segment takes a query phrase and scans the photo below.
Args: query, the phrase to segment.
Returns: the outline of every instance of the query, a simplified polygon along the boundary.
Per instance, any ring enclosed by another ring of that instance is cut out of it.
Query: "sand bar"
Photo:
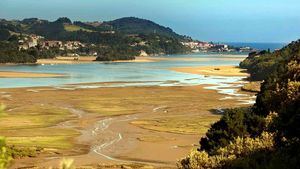
[[[248,76],[248,73],[243,69],[238,68],[240,67],[234,66],[202,66],[200,67],[189,67],[171,68],[171,70],[172,70],[180,72],[187,73],[197,74],[211,76]]]
[[[62,77],[66,76],[62,74],[56,74],[40,73],[23,72],[18,72],[4,71],[0,71],[0,78],[43,78],[58,77]]]
[[[195,61],[205,61],[216,60],[220,61],[224,60],[241,61],[247,56],[243,55],[216,55],[219,56],[223,56],[221,57],[216,57],[213,55],[205,55],[205,57],[189,57],[179,58],[173,57],[175,58],[159,56],[161,57],[154,56],[136,57],[135,60],[121,60],[111,61],[114,62],[118,62],[116,63],[123,62],[132,62],[145,63],[150,62],[169,61],[186,61],[190,62]],[[97,56],[90,56],[74,57],[70,57],[60,56],[53,59],[38,59],[37,64],[72,64],[91,63],[95,63],[96,57]]]
[[[73,64],[86,63],[90,63],[92,62],[97,58],[93,56],[87,56],[85,57],[79,57],[77,61],[76,57],[57,57],[54,59],[39,59],[37,60],[37,64]]]
[[[95,63],[96,57],[94,56],[86,56],[84,57],[79,57],[78,59],[75,57],[57,57],[54,59],[38,59],[37,64],[74,64],[91,63]],[[112,62],[153,62],[160,61],[160,59],[159,58],[145,57],[136,57],[136,59],[134,60],[117,60]],[[101,63],[100,61],[99,63]]]

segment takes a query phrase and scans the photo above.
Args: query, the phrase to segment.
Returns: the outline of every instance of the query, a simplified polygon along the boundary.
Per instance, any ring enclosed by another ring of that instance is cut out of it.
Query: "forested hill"
[[[155,33],[161,35],[177,38],[184,38],[184,36],[179,35],[176,33],[170,28],[162,26],[149,20],[142,19],[134,17],[124,17],[126,18],[117,19],[113,21],[108,22],[104,22],[109,25],[110,25],[115,29],[121,32],[131,34],[150,34]]]
[[[99,21],[92,22],[72,21],[68,18],[62,17],[53,22],[36,18],[32,18],[26,19],[20,21],[16,20],[8,21],[4,19],[0,20],[0,28],[1,32],[8,31],[16,33],[36,34],[44,37],[48,39],[59,40],[80,40],[86,42],[91,42],[95,43],[100,42],[100,40],[92,37],[96,35],[99,37],[109,34],[113,34],[134,35],[149,35],[154,34],[158,36],[163,36],[169,38],[174,38],[182,40],[187,37],[179,35],[169,28],[160,25],[148,20],[132,17],[128,17],[106,22],[97,22]]]
[[[282,61],[287,60],[296,55],[300,55],[300,40],[293,42],[281,49],[277,51],[273,52],[267,51],[263,51],[250,53],[248,57],[242,62],[240,63],[240,67],[245,69],[249,72],[251,76],[251,80],[263,80],[267,78],[271,73],[275,72],[275,71],[278,66]]]
[[[0,19],[0,43],[4,46],[12,46],[8,49],[4,48],[0,53],[0,63],[14,62],[19,59],[14,57],[15,53],[21,54],[15,49],[25,49],[20,45],[28,45],[23,53],[27,53],[37,59],[46,57],[49,58],[58,55],[66,55],[69,53],[74,53],[82,56],[85,55],[97,54],[97,61],[129,60],[135,59],[135,56],[143,55],[145,56],[150,55],[173,54],[186,53],[191,51],[191,48],[185,46],[181,43],[192,39],[188,37],[179,35],[169,28],[160,25],[148,20],[131,17],[123,18],[112,21],[104,22],[88,22],[76,21],[72,22],[69,18],[63,17],[53,21],[49,21],[36,18],[32,18],[21,20],[9,20]],[[33,47],[29,45],[33,36],[39,36],[39,42]],[[70,41],[77,44],[80,43],[80,47],[71,47],[65,44]],[[42,47],[48,45],[48,41],[52,41],[51,47]]]

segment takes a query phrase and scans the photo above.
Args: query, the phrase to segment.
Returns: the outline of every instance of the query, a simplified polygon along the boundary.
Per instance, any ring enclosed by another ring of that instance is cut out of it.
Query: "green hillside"
[[[109,25],[110,25],[116,30],[124,33],[131,34],[155,34],[167,36],[177,38],[183,38],[183,36],[181,36],[175,33],[171,28],[165,27],[151,21],[143,19],[132,17],[127,17],[118,19],[108,22],[105,23]]]

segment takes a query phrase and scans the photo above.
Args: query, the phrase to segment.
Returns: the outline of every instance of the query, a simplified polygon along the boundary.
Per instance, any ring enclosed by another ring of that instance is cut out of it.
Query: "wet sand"
[[[76,57],[57,57],[54,59],[39,59],[37,60],[37,64],[71,64],[86,63],[90,63],[92,62],[97,58],[93,56],[87,56],[85,57],[79,57],[78,60],[75,60]]]
[[[56,74],[40,73],[24,72],[18,72],[4,71],[0,71],[0,78],[44,78],[59,77],[63,77],[67,75],[60,74]]]
[[[19,159],[14,162],[12,168],[31,166],[44,167],[57,166],[60,160],[64,157],[75,159],[76,166],[96,166],[104,164],[110,167],[116,165],[124,164],[128,165],[139,164],[164,168],[168,167],[175,168],[177,160],[185,156],[193,147],[197,147],[200,138],[214,121],[219,119],[220,115],[216,109],[220,109],[232,107],[240,106],[236,99],[224,100],[219,100],[226,95],[220,94],[213,90],[207,90],[203,88],[208,86],[164,87],[154,86],[152,87],[125,87],[67,90],[49,87],[8,89],[0,89],[1,101],[9,107],[8,116],[13,115],[19,110],[24,110],[26,114],[35,110],[30,109],[26,112],[26,106],[30,106],[38,108],[42,105],[50,105],[54,107],[53,111],[57,111],[57,108],[62,108],[68,110],[72,115],[71,119],[67,118],[61,122],[53,124],[43,129],[50,131],[54,129],[69,129],[81,133],[79,137],[74,135],[72,139],[68,139],[74,146],[70,148],[62,150],[57,149],[55,154],[46,152],[35,158],[29,158]],[[21,131],[9,132],[0,130],[0,134],[9,137],[15,137],[22,135]],[[202,119],[206,123],[199,123],[194,119]],[[29,133],[26,137],[33,137]],[[37,130],[36,128],[30,129],[27,130]]]
[[[247,72],[246,74],[246,70],[240,68],[235,66],[203,66],[199,67],[182,67],[174,68],[170,69],[172,70],[185,73],[197,74],[211,76],[249,76]]]

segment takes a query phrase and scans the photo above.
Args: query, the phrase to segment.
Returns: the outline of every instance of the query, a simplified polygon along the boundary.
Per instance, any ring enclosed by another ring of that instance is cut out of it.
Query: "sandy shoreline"
[[[145,63],[149,62],[170,61],[199,61],[220,60],[228,60],[241,61],[245,59],[246,55],[238,55],[224,54],[220,54],[210,55],[208,54],[204,56],[206,57],[192,57],[194,56],[183,58],[178,58],[174,57],[174,58],[162,56],[154,56],[136,57],[135,60],[122,60],[110,61],[113,62],[117,62],[115,63],[122,62],[136,62],[141,63],[145,62]],[[91,63],[104,63],[102,62],[96,62],[96,56],[83,56],[78,58],[76,57],[68,57],[60,56],[53,59],[38,59],[37,64],[70,64]],[[215,56],[219,56],[220,57],[215,57]]]
[[[96,61],[95,62],[96,58],[95,56],[85,56],[83,57],[79,57],[77,61],[75,58],[76,57],[57,57],[54,59],[38,59],[37,64],[73,64],[90,63],[104,63],[102,62]],[[121,60],[111,61],[114,62],[154,62],[159,60],[151,57],[136,57],[136,59],[134,60]]]
[[[5,71],[4,71],[0,71],[0,78],[49,78],[60,77],[64,77],[67,75],[59,74],[42,73],[23,72],[19,72]]]
[[[198,74],[202,75],[211,76],[249,76],[248,73],[246,73],[244,69],[240,69],[239,67],[235,66],[202,66],[198,67],[187,67],[171,68],[171,70],[172,70],[184,73]]]

